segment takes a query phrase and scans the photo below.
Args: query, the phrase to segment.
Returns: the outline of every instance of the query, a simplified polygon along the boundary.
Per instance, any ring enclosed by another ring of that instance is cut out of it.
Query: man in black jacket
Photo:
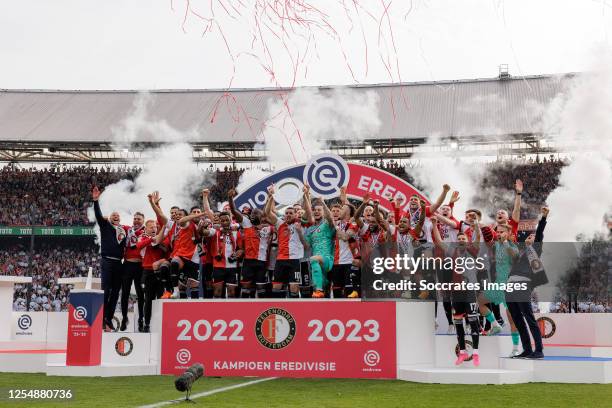
[[[124,254],[127,229],[120,224],[120,217],[118,212],[112,212],[108,218],[103,216],[98,201],[101,193],[97,186],[94,186],[92,193],[96,221],[100,229],[101,265],[101,281],[104,292],[104,325],[106,330],[115,330],[112,321],[122,281],[122,259]]]
[[[544,359],[542,337],[532,309],[531,298],[531,294],[534,287],[533,279],[535,273],[544,273],[543,267],[539,257],[542,251],[543,233],[546,225],[546,221],[549,210],[547,207],[542,207],[542,215],[534,234],[529,235],[525,242],[525,246],[521,251],[517,262],[513,265],[508,282],[526,282],[529,288],[526,293],[521,294],[513,301],[508,301],[507,305],[520,337],[523,349],[523,352],[514,358]],[[532,348],[529,332],[531,332],[535,345],[535,352]]]

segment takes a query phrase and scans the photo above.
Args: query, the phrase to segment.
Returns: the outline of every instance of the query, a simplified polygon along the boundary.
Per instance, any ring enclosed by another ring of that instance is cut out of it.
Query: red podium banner
[[[396,304],[392,302],[334,301],[314,300],[310,301],[164,301],[163,306],[162,329],[161,374],[180,374],[193,363],[203,363],[207,376],[255,376],[357,378],[396,378]]]
[[[92,366],[99,365],[101,360],[103,306],[104,293],[100,290],[72,290],[69,296],[70,303],[69,308],[66,362],[66,366]]]

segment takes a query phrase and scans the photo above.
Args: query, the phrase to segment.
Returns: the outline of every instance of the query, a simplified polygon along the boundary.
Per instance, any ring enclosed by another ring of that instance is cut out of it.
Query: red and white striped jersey
[[[304,255],[304,247],[299,237],[297,230],[297,223],[288,224],[279,219],[276,224],[276,228],[278,237],[278,247],[277,260],[302,259]]]
[[[407,255],[412,256],[414,252],[414,241],[418,240],[414,230],[410,229],[405,233],[401,233],[397,227],[394,236],[394,240],[397,244],[397,253],[401,255]]]
[[[375,231],[370,230],[369,225],[370,224],[364,223],[362,227],[359,231],[359,235],[363,243],[367,246],[371,248],[376,247],[386,241],[386,232],[379,228]],[[394,234],[396,228],[392,225],[389,226],[391,230],[391,234]]]
[[[213,261],[213,268],[234,268],[238,267],[238,262],[235,258],[233,263],[228,259],[239,249],[243,247],[242,235],[237,231],[232,231],[226,232],[220,229],[209,228],[209,234],[208,239],[210,243],[210,249]]]
[[[433,215],[432,214],[430,206],[426,206],[425,216],[426,215],[420,236],[418,238],[419,241],[433,243],[433,238],[432,233],[433,229],[433,225],[429,217]],[[407,213],[410,221],[410,225],[412,229],[416,228],[421,212],[420,208],[413,211],[409,209]]]
[[[144,225],[137,228],[131,226],[127,231],[125,246],[124,259],[135,259],[142,258],[140,251],[137,247],[138,240],[144,232]]]
[[[184,258],[193,262],[199,264],[199,254],[197,250],[196,235],[197,226],[193,222],[189,222],[184,228],[177,224],[174,228],[178,231],[174,240],[171,257],[179,257]]]
[[[272,235],[270,246],[269,255],[267,265],[267,269],[272,272],[275,268],[276,261],[278,250],[278,237],[276,231],[277,230],[273,230]]]
[[[441,222],[438,222],[438,229],[443,242],[447,242],[448,243],[453,242],[457,242],[457,236],[460,231],[465,233],[468,229],[469,225],[452,217],[449,219],[455,223],[455,225],[451,226]]]
[[[352,264],[354,257],[348,240],[343,240],[338,237],[338,233],[335,236],[334,263],[334,265],[339,265]],[[336,228],[340,231],[344,232],[353,231],[357,235],[358,229],[356,224],[348,222],[342,221],[338,221],[336,224]]]
[[[245,254],[244,258],[254,260],[267,261],[270,243],[274,229],[272,226],[265,226],[259,229],[252,225],[251,221],[246,217],[244,216],[241,224],[245,250]]]

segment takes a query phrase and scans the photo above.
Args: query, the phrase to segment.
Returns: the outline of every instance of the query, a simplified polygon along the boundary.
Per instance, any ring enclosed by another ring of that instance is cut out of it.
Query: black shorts
[[[290,282],[301,282],[301,267],[299,259],[281,260],[277,259],[273,276],[273,282],[284,283],[286,284]]]
[[[343,287],[350,283],[350,275],[352,264],[342,264],[340,265],[333,265],[331,272],[331,281],[334,287]]]
[[[193,279],[198,280],[200,271],[200,265],[186,258],[180,257],[183,262],[183,268],[179,272],[180,275],[184,277]]]
[[[208,282],[213,280],[213,266],[211,263],[207,263],[203,265],[202,266],[202,279],[204,282]]]
[[[452,295],[453,299],[451,303],[452,306],[453,316],[457,316],[457,318],[470,317],[475,317],[479,316],[479,310],[475,292],[473,291],[455,291]]]
[[[244,259],[242,267],[242,281],[254,281],[261,284],[267,282],[266,270],[266,266],[265,261],[249,259]]]
[[[238,276],[238,268],[213,268],[213,282],[217,283],[220,282],[224,282],[228,284],[236,284]]]
[[[184,277],[189,278],[196,280],[199,280],[199,264],[197,264],[189,260],[185,260],[183,257],[184,264],[183,268],[181,271]]]
[[[297,282],[302,286],[309,286],[311,285],[309,262],[303,260],[300,264],[300,271],[299,278],[297,274],[296,275],[296,282]]]

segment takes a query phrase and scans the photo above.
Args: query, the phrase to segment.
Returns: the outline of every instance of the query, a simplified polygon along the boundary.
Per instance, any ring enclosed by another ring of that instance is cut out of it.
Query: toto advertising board
[[[409,197],[415,194],[427,201],[424,195],[413,186],[404,180],[378,168],[356,163],[347,163],[339,156],[332,154],[322,154],[313,157],[305,164],[289,167],[273,173],[247,188],[243,191],[239,191],[235,201],[238,208],[246,206],[262,208],[266,202],[268,186],[274,183],[276,192],[274,196],[276,203],[283,205],[292,205],[301,199],[303,184],[309,184],[313,197],[320,197],[326,199],[338,197],[340,187],[347,186],[347,197],[358,199],[369,193],[372,199],[379,200],[381,207],[391,211],[390,198],[403,198],[403,211],[407,210]]]
[[[161,373],[178,375],[191,365],[197,363],[204,364],[206,376],[270,376],[293,377],[380,378],[396,378],[396,302],[368,302],[341,300],[337,301],[246,301],[180,301],[164,302],[162,308],[162,330]]]

